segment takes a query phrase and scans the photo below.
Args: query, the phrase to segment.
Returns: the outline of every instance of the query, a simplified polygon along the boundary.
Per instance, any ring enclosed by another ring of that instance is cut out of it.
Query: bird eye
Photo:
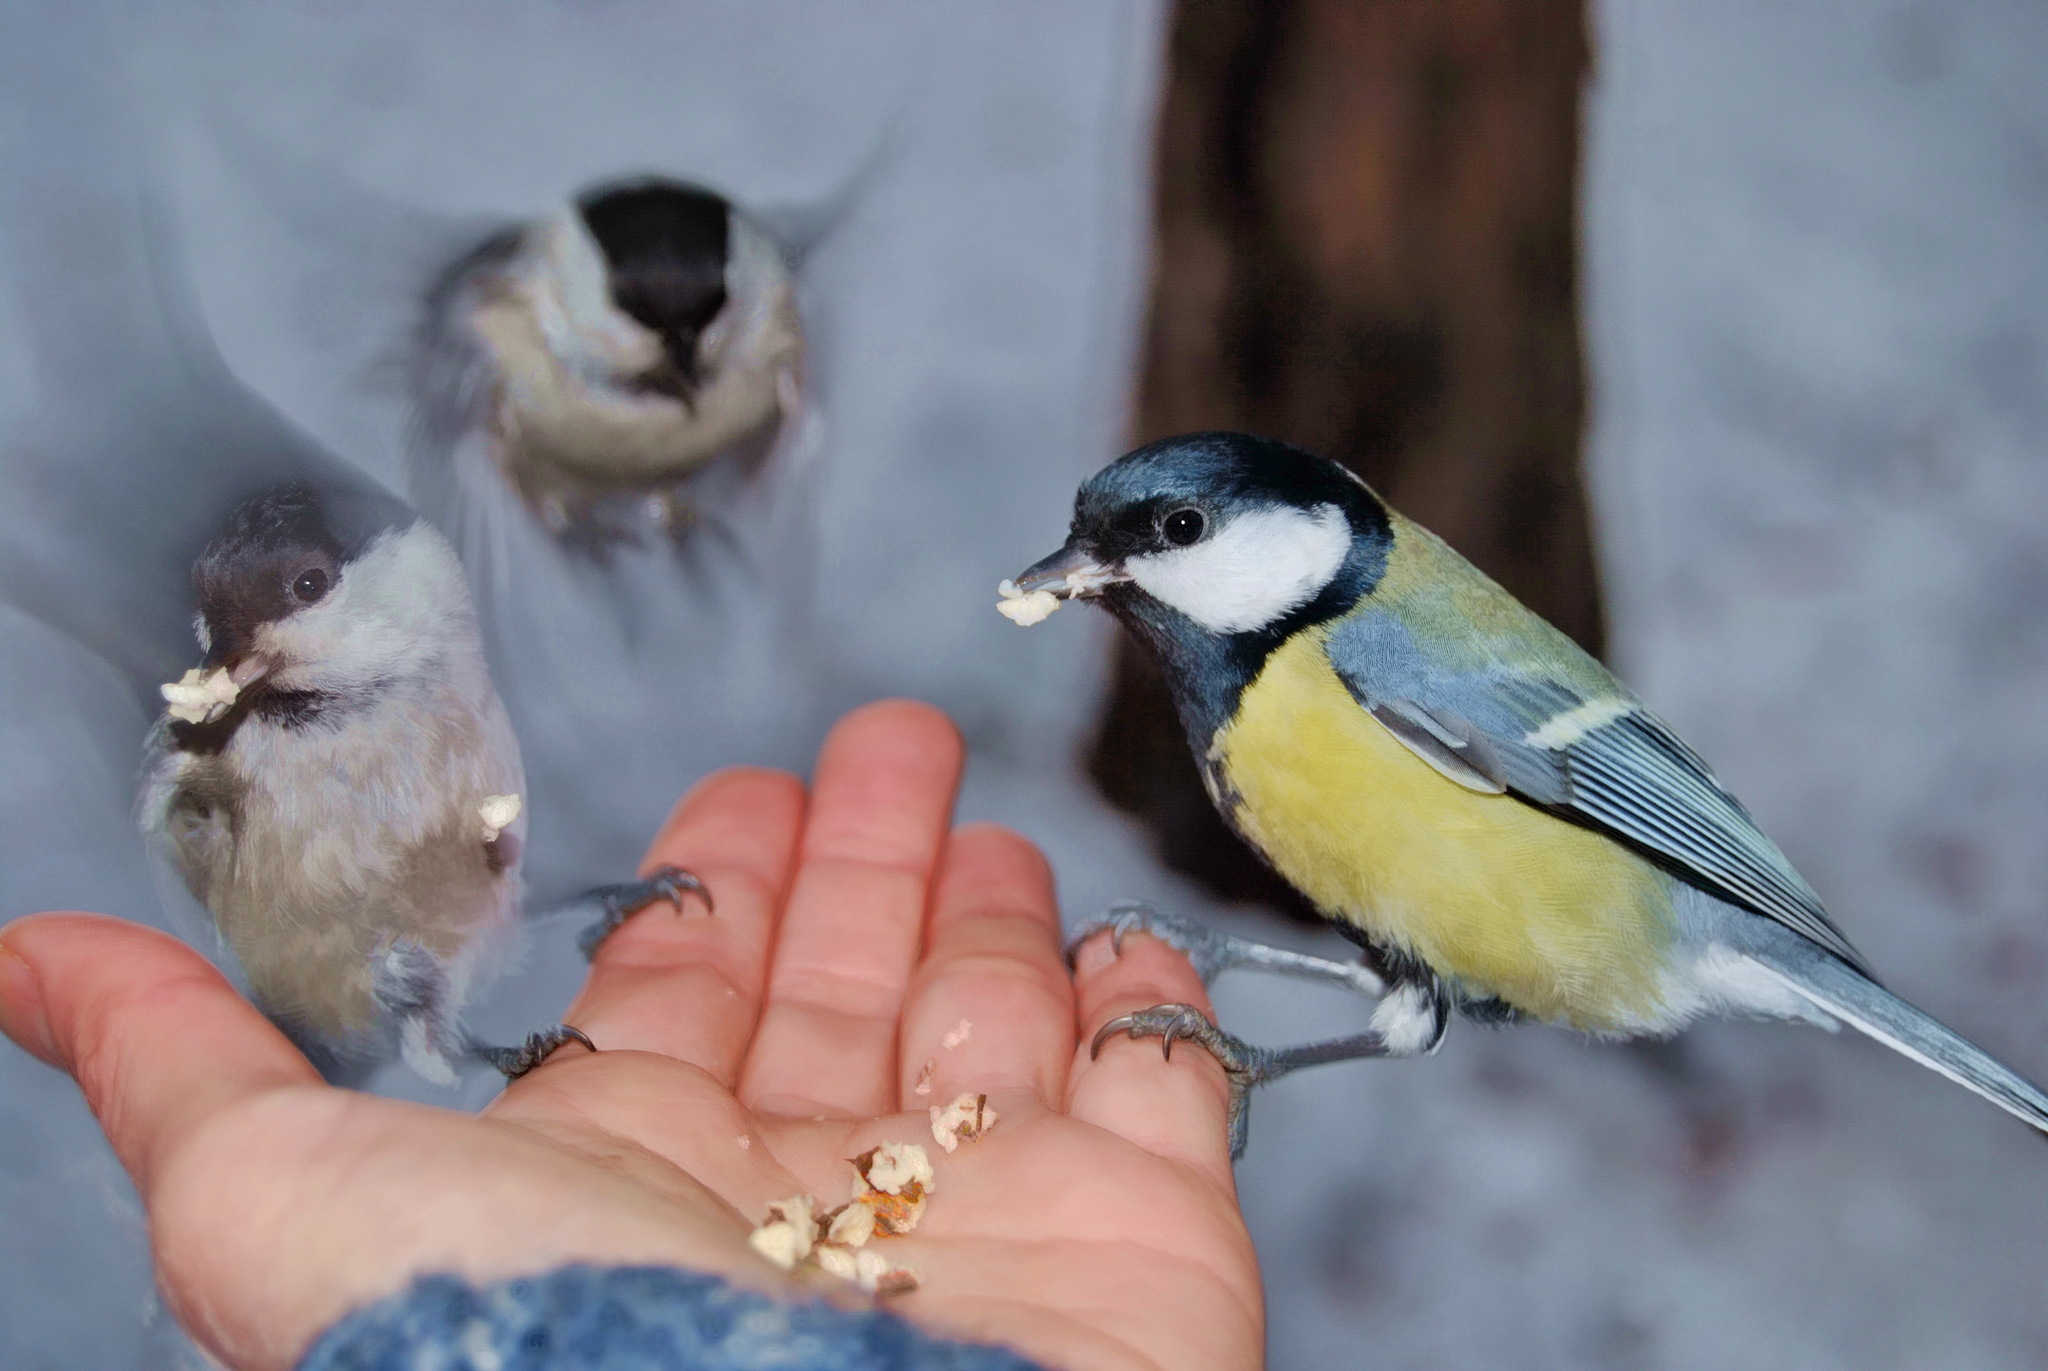
[[[1182,508],[1169,513],[1161,522],[1161,530],[1168,542],[1178,546],[1187,546],[1197,541],[1204,535],[1206,524],[1205,518],[1199,510],[1191,508]]]
[[[292,593],[301,603],[310,605],[320,600],[329,588],[330,582],[328,574],[323,569],[313,568],[302,573],[292,584]]]

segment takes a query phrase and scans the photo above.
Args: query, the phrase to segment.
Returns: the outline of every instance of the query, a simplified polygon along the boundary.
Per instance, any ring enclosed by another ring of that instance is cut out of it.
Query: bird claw
[[[556,1024],[529,1034],[518,1048],[477,1045],[471,1048],[472,1054],[496,1069],[509,1081],[517,1080],[543,1063],[556,1050],[572,1042],[578,1043],[593,1054],[598,1050],[592,1040],[580,1030],[567,1024]]]
[[[1240,967],[1293,977],[1332,983],[1375,999],[1388,989],[1381,976],[1368,966],[1292,951],[1213,930],[1196,921],[1161,911],[1140,901],[1123,901],[1111,906],[1106,913],[1082,925],[1066,947],[1070,969],[1083,942],[1106,929],[1111,933],[1112,949],[1121,955],[1123,938],[1132,931],[1145,932],[1185,955],[1205,987],[1225,972]]]
[[[1239,951],[1242,941],[1216,932],[1191,919],[1161,911],[1141,901],[1119,901],[1105,913],[1083,924],[1067,944],[1066,957],[1070,968],[1082,944],[1104,930],[1110,931],[1112,951],[1121,956],[1123,939],[1131,932],[1145,932],[1185,955],[1205,986],[1226,970],[1244,960]]]
[[[604,915],[580,934],[576,943],[587,961],[592,959],[600,946],[635,914],[652,904],[665,900],[673,905],[678,915],[684,911],[684,895],[694,895],[703,901],[708,915],[716,912],[708,889],[697,876],[677,866],[666,864],[639,881],[595,888],[584,897],[603,906]]]
[[[1233,1162],[1243,1155],[1248,1135],[1248,1097],[1252,1088],[1266,1079],[1266,1052],[1222,1030],[1196,1007],[1180,1003],[1165,1003],[1112,1019],[1099,1028],[1090,1044],[1090,1060],[1096,1058],[1107,1041],[1120,1031],[1134,1040],[1153,1035],[1161,1039],[1163,1059],[1170,1061],[1173,1042],[1184,1039],[1202,1047],[1224,1068],[1229,1084],[1228,1134]]]

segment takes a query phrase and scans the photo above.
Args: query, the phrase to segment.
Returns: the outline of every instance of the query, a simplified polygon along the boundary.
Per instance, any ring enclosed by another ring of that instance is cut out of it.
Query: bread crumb
[[[936,1186],[928,1155],[920,1144],[885,1143],[850,1160],[858,1176],[852,1200],[871,1211],[876,1229],[882,1234],[899,1235],[912,1231],[921,1219],[929,1192]]]
[[[927,1190],[933,1189],[935,1178],[928,1155],[919,1143],[884,1143],[851,1160],[867,1186],[888,1194],[901,1194],[906,1186],[916,1184]]]
[[[932,1092],[936,1063],[935,1059],[928,1058],[922,1067],[911,1092],[918,1097],[928,1097]]]
[[[198,668],[188,669],[178,682],[162,684],[159,691],[167,703],[166,712],[172,717],[191,724],[211,723],[233,706],[239,696],[239,689],[224,666],[208,672]]]
[[[489,795],[479,804],[478,812],[483,824],[482,840],[487,843],[495,841],[503,830],[516,821],[523,807],[522,798],[516,794]]]
[[[998,611],[1020,627],[1028,627],[1043,621],[1059,608],[1061,600],[1049,590],[1021,591],[1014,581],[1006,579],[999,583],[998,591],[1001,596],[997,606]]]
[[[988,1106],[986,1094],[965,1093],[944,1107],[933,1105],[929,1110],[931,1129],[935,1139],[948,1154],[955,1151],[959,1143],[977,1141],[999,1122],[998,1112]]]
[[[858,1276],[858,1266],[855,1252],[849,1248],[827,1244],[819,1247],[815,1255],[818,1266],[827,1273],[850,1282],[856,1281]]]
[[[907,1268],[894,1267],[882,1253],[869,1249],[864,1249],[854,1254],[856,1272],[855,1283],[863,1290],[881,1297],[903,1294],[916,1289],[919,1283],[916,1274]]]
[[[861,1247],[871,1240],[877,1230],[873,1208],[856,1200],[833,1212],[826,1223],[826,1241],[846,1247]]]
[[[813,1199],[806,1194],[769,1204],[764,1221],[749,1234],[748,1242],[758,1253],[785,1270],[791,1270],[815,1249],[817,1225]]]
[[[943,1048],[950,1050],[958,1047],[969,1039],[972,1029],[972,1023],[963,1017],[954,1029],[945,1034],[942,1040]]]
[[[894,1267],[884,1255],[871,1249],[855,1250],[828,1244],[818,1248],[814,1259],[821,1270],[854,1284],[864,1291],[882,1297],[905,1293],[918,1287],[916,1274],[906,1268]]]

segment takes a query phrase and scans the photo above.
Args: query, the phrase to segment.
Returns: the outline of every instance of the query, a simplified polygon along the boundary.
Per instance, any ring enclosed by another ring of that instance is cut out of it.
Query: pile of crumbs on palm
[[[898,1265],[868,1245],[873,1239],[910,1233],[922,1218],[935,1178],[927,1152],[916,1143],[884,1143],[848,1160],[857,1173],[850,1201],[830,1211],[821,1211],[813,1197],[804,1194],[770,1204],[763,1222],[748,1236],[752,1248],[787,1271],[807,1263],[878,1296],[898,1295],[918,1288],[916,1273]]]

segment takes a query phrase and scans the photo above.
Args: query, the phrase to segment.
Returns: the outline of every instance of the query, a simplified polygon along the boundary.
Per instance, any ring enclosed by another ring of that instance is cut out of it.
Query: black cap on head
[[[324,492],[306,484],[293,484],[264,492],[239,504],[194,564],[193,579],[212,642],[208,663],[216,666],[246,649],[250,635],[259,624],[277,621],[324,598],[341,578],[347,565],[383,532],[410,526],[416,517],[402,502],[380,492]]]
[[[696,384],[698,338],[725,305],[730,206],[724,198],[701,188],[667,180],[649,179],[600,188],[580,198],[577,207],[607,261],[612,296],[619,309],[660,336],[671,367],[687,388]]]
[[[1375,539],[1384,537],[1388,522],[1385,507],[1372,492],[1340,465],[1290,444],[1243,433],[1213,431],[1174,436],[1134,450],[1093,475],[1077,492],[1072,533],[1101,555],[1114,559],[1163,550],[1178,540],[1163,521],[1184,506],[1207,511],[1211,518],[1236,508],[1263,505],[1285,505],[1303,509],[1330,504],[1344,511],[1355,533]]]

